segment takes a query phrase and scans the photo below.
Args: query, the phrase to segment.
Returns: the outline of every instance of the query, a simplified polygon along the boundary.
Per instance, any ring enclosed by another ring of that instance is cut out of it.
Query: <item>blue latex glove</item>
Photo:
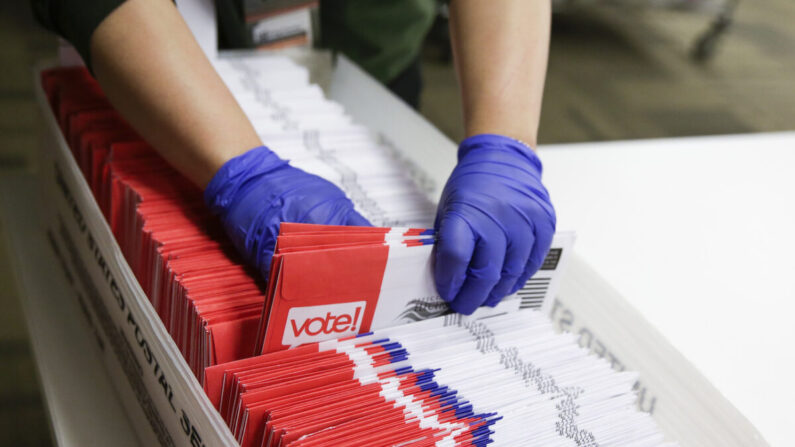
[[[224,228],[239,252],[267,278],[280,223],[284,221],[320,224],[370,226],[369,222],[354,210],[354,205],[339,188],[326,180],[291,166],[266,147],[260,146],[226,162],[209,183],[204,193],[205,201],[214,214],[220,215]]]
[[[516,140],[499,135],[483,134],[464,139],[458,150],[458,163],[445,186],[437,213],[435,226],[438,232],[435,263],[435,280],[439,294],[457,313],[470,314],[483,304],[496,306],[503,297],[517,291],[539,269],[550,247],[556,224],[556,216],[547,191],[541,181],[542,166],[540,160],[528,146]]]

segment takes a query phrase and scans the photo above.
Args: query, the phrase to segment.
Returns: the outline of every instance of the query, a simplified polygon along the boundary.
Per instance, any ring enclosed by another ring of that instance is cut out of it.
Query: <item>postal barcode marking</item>
[[[533,308],[540,308],[543,302],[545,296],[548,290],[551,279],[549,278],[532,278],[516,293],[520,298],[520,309]]]

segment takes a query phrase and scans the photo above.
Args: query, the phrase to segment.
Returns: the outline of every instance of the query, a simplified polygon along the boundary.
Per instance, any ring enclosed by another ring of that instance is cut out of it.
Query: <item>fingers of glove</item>
[[[512,288],[510,293],[514,293],[523,287],[528,280],[535,274],[542,265],[551,245],[555,230],[551,222],[536,225],[535,240],[524,273],[520,276],[515,284]]]
[[[438,238],[435,248],[435,255],[434,274],[437,290],[442,299],[450,303],[457,295],[466,278],[468,266],[475,248],[475,238],[470,227],[464,219],[456,214],[447,213],[440,220]]]
[[[345,225],[354,226],[373,226],[369,221],[354,210],[351,210],[348,214],[347,219],[346,217]]]
[[[469,267],[466,273],[466,279],[455,299],[450,303],[450,307],[456,312],[468,315],[472,313],[487,300],[494,287],[500,280],[502,267],[506,254],[506,240],[501,230],[489,232],[489,239],[482,237],[478,239]]]
[[[270,206],[261,210],[256,214],[253,222],[248,225],[245,243],[245,248],[244,253],[249,257],[251,261],[263,274],[266,279],[267,277],[279,229],[280,217],[279,212],[281,211],[279,207],[272,204]]]
[[[512,239],[508,241],[504,264],[502,268],[500,280],[492,290],[485,304],[494,307],[506,296],[510,294],[519,277],[524,273],[534,242],[534,238],[531,228],[527,227],[526,229],[517,229]]]
[[[286,221],[308,223],[336,225],[345,225],[349,215],[353,210],[353,204],[337,186],[319,177],[302,172],[302,178],[299,183],[283,194],[280,198],[282,209],[282,220]]]

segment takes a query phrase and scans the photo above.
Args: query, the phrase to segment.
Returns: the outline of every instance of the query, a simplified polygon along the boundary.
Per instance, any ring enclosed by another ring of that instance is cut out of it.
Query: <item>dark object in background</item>
[[[451,63],[453,59],[452,46],[449,31],[449,9],[446,3],[439,7],[433,23],[426,39],[426,48],[433,48],[435,52],[434,57],[443,63]]]
[[[386,84],[387,88],[409,105],[416,110],[419,110],[420,100],[420,96],[422,91],[423,85],[421,73],[421,65],[419,56],[400,74],[393,80]]]
[[[705,62],[712,58],[715,54],[719,42],[730,28],[733,22],[733,16],[739,2],[739,0],[730,0],[725,5],[723,9],[719,11],[707,30],[702,33],[694,43],[691,55],[694,60],[698,62]]]
[[[262,49],[276,50],[292,46],[311,46],[318,31],[318,0],[272,0],[268,1],[254,0],[245,0],[245,23],[246,31],[254,47]]]

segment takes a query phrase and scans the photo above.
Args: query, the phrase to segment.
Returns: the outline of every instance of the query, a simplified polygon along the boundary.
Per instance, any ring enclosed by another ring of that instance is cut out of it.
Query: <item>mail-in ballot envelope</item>
[[[283,224],[272,263],[261,333],[263,337],[259,352],[271,352],[307,343],[351,335],[427,319],[450,312],[449,307],[436,292],[433,271],[434,230],[430,229],[359,227],[341,227],[299,224]],[[556,236],[544,266],[517,294],[504,298],[517,308],[538,307],[545,297],[554,295],[557,287],[556,277],[560,275],[573,242],[573,233],[561,233]],[[538,302],[537,306],[526,305]]]

